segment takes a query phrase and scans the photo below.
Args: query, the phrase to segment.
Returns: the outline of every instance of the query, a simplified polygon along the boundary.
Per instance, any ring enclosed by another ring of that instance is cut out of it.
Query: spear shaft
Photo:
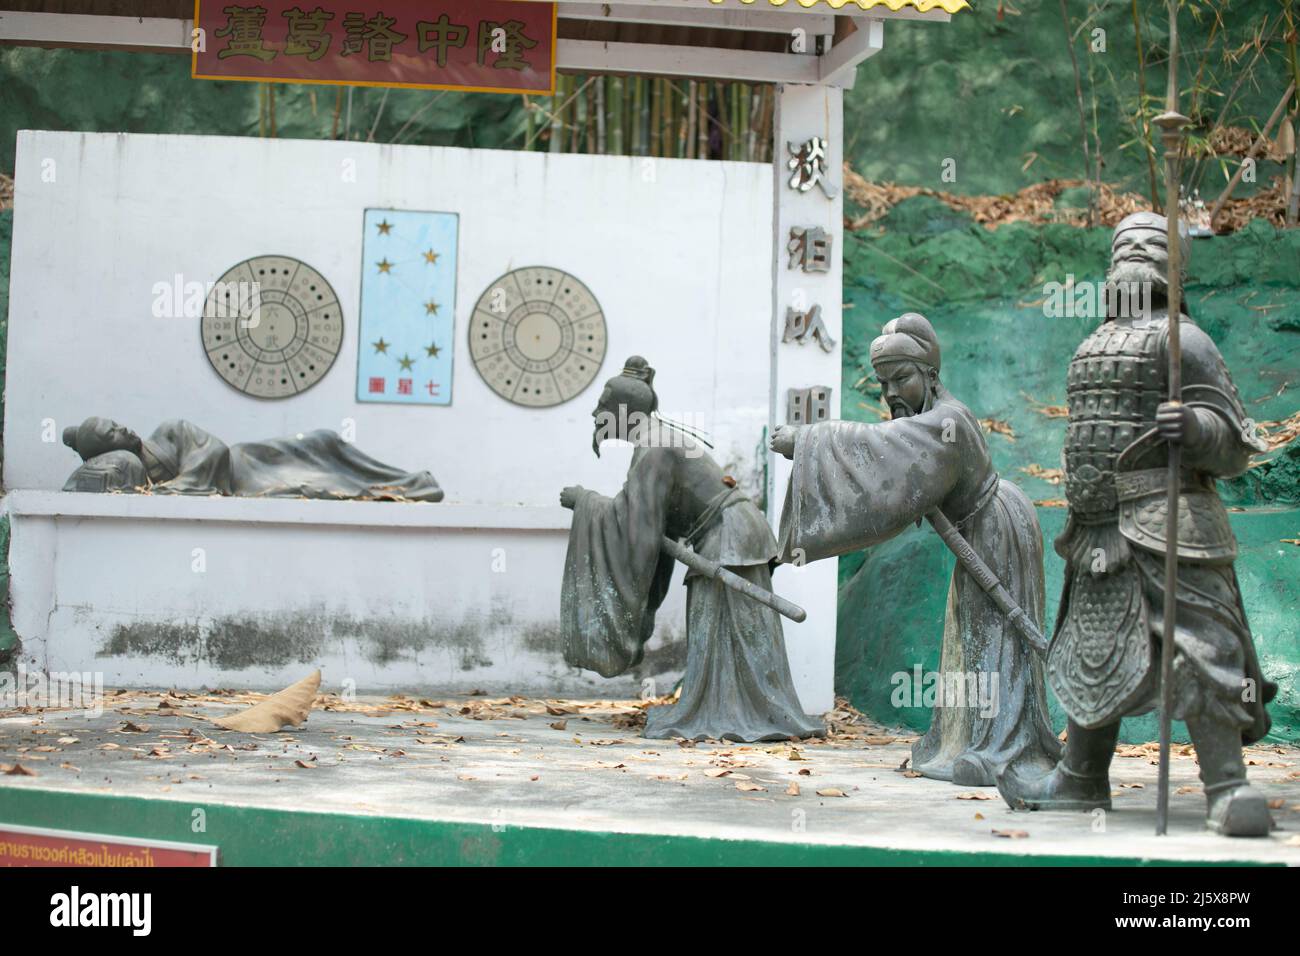
[[[1179,113],[1178,69],[1177,0],[1167,0],[1170,25],[1168,80],[1165,112],[1153,120],[1162,128],[1165,155],[1167,239],[1168,365],[1169,403],[1182,404],[1180,328],[1181,311],[1181,255],[1179,224],[1179,168],[1184,126],[1191,121]],[[1169,442],[1163,617],[1160,663],[1159,740],[1156,835],[1165,835],[1168,821],[1173,662],[1175,645],[1177,602],[1178,541],[1181,447],[1180,442]]]

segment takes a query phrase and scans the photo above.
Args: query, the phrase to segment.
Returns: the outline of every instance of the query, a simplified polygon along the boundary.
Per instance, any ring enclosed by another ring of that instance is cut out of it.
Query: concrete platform
[[[322,698],[304,727],[268,736],[224,731],[208,722],[257,698],[244,694],[166,696],[132,691],[109,695],[100,717],[69,710],[0,711],[0,791],[0,823],[218,845],[223,864],[685,863],[962,864],[1300,864],[1300,750],[1273,746],[1250,748],[1251,780],[1275,801],[1276,833],[1265,840],[1232,840],[1203,831],[1203,801],[1190,748],[1175,748],[1170,836],[1154,837],[1155,746],[1121,747],[1113,766],[1114,810],[1092,814],[1011,812],[992,789],[973,790],[910,775],[904,768],[913,738],[874,725],[847,709],[830,713],[828,740],[761,745],[651,741],[638,737],[643,705],[636,702],[466,698]],[[36,775],[13,773],[16,764]]]

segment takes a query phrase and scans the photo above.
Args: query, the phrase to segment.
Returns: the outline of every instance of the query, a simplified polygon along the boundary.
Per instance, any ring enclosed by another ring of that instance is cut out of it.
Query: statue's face
[[[599,457],[601,444],[607,440],[624,440],[628,413],[619,414],[619,408],[614,388],[607,383],[596,406],[593,410],[593,438],[592,447],[595,454]]]
[[[86,420],[80,431],[86,435],[88,447],[79,450],[87,460],[95,456],[109,451],[122,450],[138,452],[142,442],[137,434],[130,429],[110,419],[98,417],[93,417]]]
[[[882,362],[875,367],[882,389],[882,397],[889,407],[892,419],[907,417],[920,413],[925,407],[930,385],[928,371],[916,363],[909,361]]]
[[[1167,233],[1158,229],[1137,228],[1124,231],[1113,243],[1111,265],[1107,278],[1114,283],[1149,283],[1158,291],[1163,292],[1167,287],[1168,254]]]

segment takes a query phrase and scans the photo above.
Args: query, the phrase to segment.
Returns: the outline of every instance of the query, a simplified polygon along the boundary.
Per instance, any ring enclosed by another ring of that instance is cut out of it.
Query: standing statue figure
[[[774,432],[770,447],[794,461],[781,523],[781,561],[815,560],[879,544],[937,510],[952,524],[1038,628],[1044,612],[1043,545],[1034,506],[1020,489],[994,472],[979,420],[939,381],[940,349],[934,329],[923,316],[909,312],[888,323],[870,348],[870,358],[893,417],[878,424],[832,421],[798,427],[782,426]],[[993,786],[997,773],[1009,766],[1042,773],[1050,769],[1061,752],[1048,718],[1042,662],[1010,618],[998,608],[960,561],[950,579],[940,664],[943,687],[927,733],[913,746],[913,768],[926,776],[968,786]],[[981,703],[979,688],[993,692]]]
[[[562,584],[561,617],[567,663],[613,677],[639,664],[675,568],[674,560],[661,550],[665,536],[681,542],[766,591],[771,589],[770,564],[777,547],[762,512],[725,476],[694,435],[659,416],[652,370],[640,356],[629,357],[621,374],[607,381],[594,413],[593,449],[598,456],[603,439],[621,439],[636,445],[624,488],[612,499],[577,486],[563,489],[560,503],[574,512]],[[688,571],[687,576],[687,661],[678,703],[649,709],[644,734],[648,738],[724,739],[736,741],[780,740],[825,735],[822,722],[805,714],[793,686],[778,612],[710,577]]]
[[[1178,527],[1178,587],[1174,640],[1172,716],[1185,721],[1199,760],[1210,830],[1237,836],[1265,836],[1271,827],[1266,798],[1247,784],[1241,749],[1269,732],[1269,718],[1264,706],[1277,689],[1262,677],[1234,570],[1236,543],[1214,479],[1243,473],[1253,451],[1264,450],[1244,412],[1235,387],[1213,342],[1186,314],[1180,315],[1182,404],[1168,402],[1167,222],[1164,216],[1142,212],[1123,219],[1113,232],[1107,318],[1077,349],[1067,377],[1069,420],[1063,458],[1069,517],[1055,548],[1067,561],[1063,593],[1049,657],[1049,682],[1070,718],[1063,758],[1053,772],[1036,776],[1010,770],[999,779],[999,790],[1012,808],[1088,810],[1111,807],[1108,773],[1122,717],[1150,712],[1157,704],[1163,626],[1167,451],[1170,441],[1182,445],[1182,472]]]
[[[237,496],[242,497],[297,497],[335,499],[401,500],[439,502],[445,494],[429,471],[407,472],[371,458],[333,431],[322,429],[293,437],[228,445],[197,425],[178,419],[164,422],[146,439],[109,418],[92,417],[63,431],[63,442],[81,456],[83,462],[66,481],[63,491]]]

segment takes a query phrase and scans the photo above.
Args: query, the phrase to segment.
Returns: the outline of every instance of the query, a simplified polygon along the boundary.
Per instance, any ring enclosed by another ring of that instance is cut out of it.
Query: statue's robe
[[[1043,544],[1034,506],[1017,486],[1000,478],[993,469],[981,427],[971,411],[945,392],[931,409],[917,415],[874,424],[835,421],[797,428],[791,477],[780,529],[781,561],[811,561],[869,547],[893,537],[936,507],[954,524],[1034,623],[1040,627],[1044,611]],[[950,691],[960,679],[968,691],[964,701],[940,692],[928,732],[914,745],[912,767],[928,777],[953,780],[954,762],[961,758],[960,782],[967,785],[994,785],[997,773],[1011,764],[1038,771],[1052,768],[1061,750],[1048,718],[1042,662],[969,573],[958,563],[951,576],[943,631],[940,670]],[[989,691],[996,677],[996,705],[986,715],[971,697],[968,675],[984,675]]]
[[[443,498],[443,491],[428,471],[409,473],[371,458],[330,430],[321,429],[296,437],[226,446],[220,439],[186,420],[164,421],[143,444],[139,455],[153,493],[253,497],[298,497],[332,499],[387,499],[437,502]],[[77,490],[78,477],[75,473],[64,490]],[[136,490],[134,485],[117,490]]]
[[[666,594],[676,562],[661,551],[663,536],[686,541],[698,552],[766,590],[771,590],[770,565],[777,546],[763,515],[745,496],[725,485],[720,469],[707,455],[689,456],[683,447],[637,447],[623,489],[612,499],[584,489],[576,499],[562,584],[561,617],[566,662],[611,678],[639,665],[647,642],[653,634],[656,613]],[[739,741],[774,740],[825,734],[821,722],[804,714],[794,689],[778,613],[711,578],[687,572],[687,660],[678,702],[649,708],[644,735],[649,738],[724,739]]]

